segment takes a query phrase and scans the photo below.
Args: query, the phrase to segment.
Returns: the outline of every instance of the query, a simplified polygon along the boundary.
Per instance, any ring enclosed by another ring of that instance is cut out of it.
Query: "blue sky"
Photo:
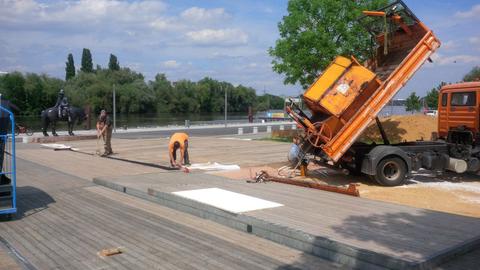
[[[297,95],[303,91],[298,85],[283,85],[283,76],[272,72],[267,49],[274,44],[278,36],[277,24],[286,13],[287,0],[256,1],[250,0],[236,1],[232,0],[190,1],[117,1],[95,0],[69,1],[48,1],[32,0],[16,1],[0,0],[0,71],[40,72],[63,78],[67,53],[73,53],[77,69],[81,59],[81,50],[85,47],[92,51],[94,63],[106,67],[110,53],[116,54],[121,64],[143,73],[150,80],[158,73],[166,73],[170,80],[186,79],[197,80],[206,76],[254,87],[260,95],[265,90],[270,94]],[[442,42],[442,46],[433,58],[434,64],[425,64],[397,96],[404,99],[412,90],[422,94],[442,81],[453,82],[459,81],[473,66],[480,65],[480,2],[471,0],[444,1],[440,0],[406,0],[407,5],[436,33]]]

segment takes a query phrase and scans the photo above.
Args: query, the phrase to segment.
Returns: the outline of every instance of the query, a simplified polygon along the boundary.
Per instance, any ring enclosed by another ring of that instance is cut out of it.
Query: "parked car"
[[[425,110],[424,113],[425,115],[430,116],[437,116],[438,114],[438,110]]]

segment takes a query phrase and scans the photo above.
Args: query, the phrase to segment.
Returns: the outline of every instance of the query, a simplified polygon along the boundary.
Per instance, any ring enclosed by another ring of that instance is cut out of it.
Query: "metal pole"
[[[115,83],[113,86],[113,131],[116,132],[116,96]]]
[[[227,104],[227,89],[225,86],[225,127],[227,127],[227,113],[228,109]]]

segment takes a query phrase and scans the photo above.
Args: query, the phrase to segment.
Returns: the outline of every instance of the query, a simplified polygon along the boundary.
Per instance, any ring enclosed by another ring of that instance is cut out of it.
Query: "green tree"
[[[420,97],[416,95],[416,92],[412,92],[406,100],[406,111],[410,111],[413,113],[420,110],[421,108],[421,104]]]
[[[168,112],[173,111],[174,103],[173,105],[174,96],[172,84],[167,78],[165,74],[157,74],[154,81],[150,81],[149,86],[153,91],[155,95],[156,105],[156,112]]]
[[[81,63],[81,71],[88,73],[92,73],[93,71],[93,65],[92,56],[90,50],[86,48],[83,48]]]
[[[27,99],[27,95],[25,89],[25,84],[26,80],[22,73],[16,71],[7,74],[3,76],[1,76],[2,80],[1,88],[0,89],[0,93],[2,93],[2,98],[8,99],[13,103],[19,107],[22,112],[26,109]]]
[[[120,70],[120,66],[118,60],[116,56],[112,54],[110,54],[110,57],[108,65],[109,70],[116,71]]]
[[[473,67],[471,71],[464,76],[463,81],[467,82],[474,81],[480,81],[480,66],[475,66],[477,67]]]
[[[437,109],[438,107],[438,98],[440,89],[446,84],[445,82],[441,82],[437,87],[433,88],[429,91],[428,90],[426,97],[425,95],[425,100],[428,107],[428,108],[433,109]]]
[[[269,49],[269,53],[273,58],[273,71],[285,75],[284,84],[294,84],[299,83],[304,87],[310,85],[315,79],[337,55],[354,56],[361,61],[366,60],[371,53],[371,41],[368,33],[356,20],[363,10],[371,10],[376,9],[387,4],[387,0],[342,1],[335,0],[289,0],[287,9],[288,13],[278,25],[280,37],[276,42],[275,47]]]
[[[143,75],[127,68],[116,70],[103,69],[99,66],[96,71],[91,73],[80,72],[75,76],[66,81],[50,77],[44,74],[40,75],[32,73],[23,74],[19,72],[14,72],[0,76],[0,93],[17,105],[22,110],[22,114],[38,115],[40,111],[54,105],[60,88],[64,88],[71,104],[78,107],[82,107],[89,104],[96,114],[102,109],[112,110],[112,104],[113,84],[116,88],[117,100],[117,111],[124,113],[144,113],[159,112],[178,113],[223,112],[224,106],[224,92],[228,90],[228,107],[230,112],[242,112],[246,114],[249,106],[255,107],[258,111],[264,108],[283,109],[283,99],[273,95],[256,96],[255,89],[241,85],[235,86],[230,83],[209,78],[205,78],[199,81],[181,80],[174,82],[169,81],[164,74],[157,74],[154,81],[151,81],[147,84]]]
[[[68,80],[74,77],[75,75],[75,68],[73,56],[71,53],[69,53],[67,59],[65,70],[66,74],[65,76],[65,80]]]
[[[269,94],[265,94],[257,97],[257,103],[255,107],[256,111],[266,111],[272,109],[276,110],[283,109],[284,107],[284,99],[280,97],[273,95]]]

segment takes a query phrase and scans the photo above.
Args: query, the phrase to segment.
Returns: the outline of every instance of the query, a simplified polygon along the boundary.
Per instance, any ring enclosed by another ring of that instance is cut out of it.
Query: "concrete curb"
[[[99,178],[94,178],[93,182],[99,185],[150,201],[155,202],[167,207],[219,223],[223,225],[267,239],[283,245],[339,263],[345,266],[357,269],[430,269],[450,259],[454,256],[460,254],[465,253],[480,245],[480,238],[459,245],[438,253],[425,261],[411,261],[393,257],[364,249],[360,249],[355,247],[337,242],[330,239],[309,234],[298,230],[243,214],[237,214],[226,211],[198,202],[178,196],[173,194],[150,189],[147,192],[131,188]]]
[[[52,143],[64,141],[71,141],[88,140],[97,139],[97,135],[77,135],[73,136],[58,136],[38,137],[24,137],[22,141],[25,143]]]
[[[155,127],[133,127],[125,130],[118,127],[113,134],[131,134],[147,132],[172,131],[187,130],[214,129],[225,128],[225,124],[206,124],[204,125],[194,125],[187,127],[180,125],[163,126]],[[228,128],[249,127],[255,127],[278,126],[282,125],[287,126],[294,125],[293,119],[292,121],[277,121],[261,123],[260,122],[252,123],[228,123],[227,126]],[[79,130],[75,130],[75,134],[80,135],[93,135],[97,134],[95,129],[86,130],[80,129]],[[41,137],[44,135],[40,132],[35,132],[33,136],[27,136],[23,134],[16,136],[17,138],[30,137]],[[63,130],[57,130],[57,133],[63,135],[68,133]]]

